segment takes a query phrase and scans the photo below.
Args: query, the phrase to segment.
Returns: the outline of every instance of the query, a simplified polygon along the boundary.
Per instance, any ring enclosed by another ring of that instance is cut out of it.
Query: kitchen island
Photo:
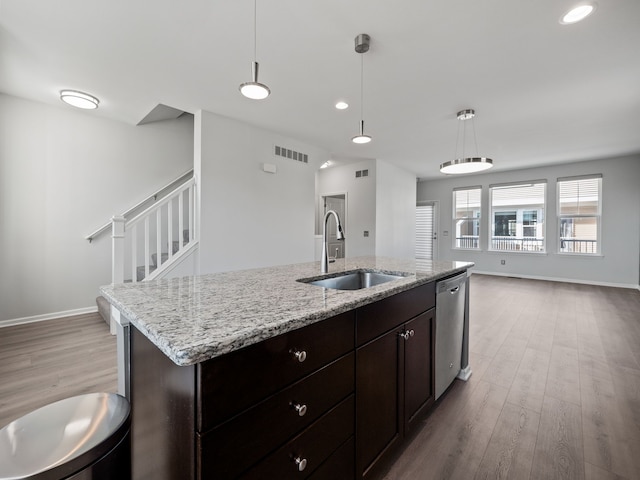
[[[109,285],[101,289],[125,324],[130,323],[130,400],[132,404],[132,466],[134,478],[373,478],[383,460],[397,450],[415,418],[433,403],[433,374],[435,281],[466,271],[474,264],[462,262],[407,261],[374,256],[339,261],[331,265],[328,276],[356,270],[401,274],[401,279],[359,290],[334,290],[304,283],[321,277],[318,262],[121,285]]]

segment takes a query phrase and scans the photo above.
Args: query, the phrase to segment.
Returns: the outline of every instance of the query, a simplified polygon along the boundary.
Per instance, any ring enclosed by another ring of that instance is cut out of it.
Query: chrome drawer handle
[[[307,465],[307,459],[306,459],[299,456],[295,458],[294,461],[297,466],[298,471],[300,472],[304,471]]]
[[[297,415],[301,417],[304,416],[307,412],[307,406],[303,404],[296,404],[298,403],[294,404],[293,405],[294,410],[299,414]]]
[[[298,361],[299,362],[301,363],[305,361],[307,357],[307,354],[305,350],[300,351],[297,350],[293,352],[293,354]]]

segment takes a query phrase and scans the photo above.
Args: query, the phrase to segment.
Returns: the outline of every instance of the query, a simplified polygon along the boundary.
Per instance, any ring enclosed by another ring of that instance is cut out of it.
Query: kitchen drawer
[[[309,477],[309,480],[333,480],[350,479],[354,478],[354,467],[355,445],[354,437],[352,437],[341,446]]]
[[[200,478],[234,478],[308,426],[354,391],[354,353],[352,352],[279,392],[241,414],[204,434],[197,434],[198,468]],[[294,405],[304,406],[304,415],[300,415],[301,410],[296,410]]]
[[[363,306],[357,310],[356,327],[356,345],[360,346],[371,340],[435,306],[435,283],[431,282],[386,298],[374,303]]]
[[[272,454],[240,478],[244,480],[250,480],[308,478],[349,438],[353,436],[354,426],[354,396],[351,395],[314,423],[305,431]],[[303,462],[297,465],[296,460]]]
[[[355,313],[351,311],[261,342],[199,364],[196,373],[198,412],[196,427],[198,431],[203,432],[221,423],[286,386],[343,355],[354,348],[354,323]]]

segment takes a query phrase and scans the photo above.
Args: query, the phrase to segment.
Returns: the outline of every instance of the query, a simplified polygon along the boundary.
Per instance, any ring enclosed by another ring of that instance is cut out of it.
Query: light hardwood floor
[[[633,290],[478,275],[471,276],[470,364],[474,374],[467,383],[456,380],[450,390],[444,395],[407,448],[389,470],[384,480],[468,479],[640,479],[640,292]],[[116,391],[115,337],[111,336],[105,323],[96,314],[0,329],[0,425],[58,399],[90,391]]]
[[[456,381],[434,409],[408,447],[388,471],[384,480],[468,479],[640,479],[640,292],[635,290],[489,276],[472,275],[470,295],[470,363],[473,373],[469,382]]]
[[[110,335],[108,325],[95,313],[29,324],[0,328],[0,427],[37,408],[61,399],[90,392],[117,392],[116,342],[115,337]]]

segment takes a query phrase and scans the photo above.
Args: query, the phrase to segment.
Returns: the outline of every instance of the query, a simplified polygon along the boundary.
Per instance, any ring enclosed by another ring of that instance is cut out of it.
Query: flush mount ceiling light
[[[364,134],[363,106],[364,102],[363,85],[364,84],[363,77],[363,60],[364,54],[369,50],[370,42],[370,36],[366,34],[361,34],[355,37],[355,51],[361,55],[361,118],[359,128],[359,134],[352,138],[352,142],[358,144],[364,144],[368,143],[372,140],[371,136]]]
[[[348,103],[347,103],[343,101],[339,101],[335,104],[335,108],[339,110],[344,110],[348,108],[349,107]]]
[[[560,23],[564,25],[574,24],[584,19],[588,16],[593,13],[596,7],[595,2],[589,2],[585,3],[582,3],[574,7],[561,17]]]
[[[269,96],[271,90],[265,85],[258,82],[259,66],[258,62],[256,61],[257,55],[257,9],[256,0],[254,0],[254,59],[252,63],[252,81],[243,83],[239,87],[240,92],[246,97],[250,99],[259,100],[263,99]]]
[[[478,149],[474,123],[475,111],[472,109],[466,109],[458,112],[456,117],[462,122],[458,124],[458,136],[456,144],[456,159],[440,165],[440,172],[447,174],[463,174],[474,173],[489,169],[493,166],[493,162],[490,158],[475,156],[477,157],[465,157],[466,123],[468,120],[472,120],[473,134],[476,151],[476,156]],[[460,141],[460,126],[462,123],[462,156],[457,158],[458,148]]]
[[[97,109],[99,104],[99,100],[95,97],[89,94],[78,91],[72,90],[61,90],[60,93],[60,99],[64,102],[75,107],[85,109]]]

